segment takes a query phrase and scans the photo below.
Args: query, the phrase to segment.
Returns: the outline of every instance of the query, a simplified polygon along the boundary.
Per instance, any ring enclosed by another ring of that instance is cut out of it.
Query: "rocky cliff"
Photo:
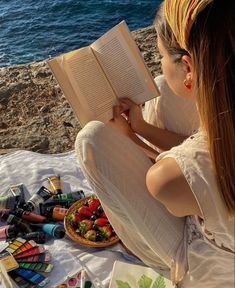
[[[70,107],[46,63],[46,61],[41,61],[23,65],[17,65],[8,67],[0,68],[0,154],[4,154],[15,150],[22,149],[43,153],[57,153],[69,151],[74,149],[74,143],[77,133],[81,128]],[[160,73],[160,62],[156,47],[156,33],[152,26],[132,32],[133,36],[141,52],[146,63],[154,77]]]

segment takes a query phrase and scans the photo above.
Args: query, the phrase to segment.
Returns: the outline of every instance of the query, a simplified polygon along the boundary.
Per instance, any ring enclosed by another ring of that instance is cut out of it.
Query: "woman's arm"
[[[154,163],[156,158],[159,154],[159,153],[150,147],[139,138],[133,131],[127,121],[121,114],[120,106],[114,106],[113,111],[113,119],[109,121],[109,125],[118,130],[123,134],[125,135],[138,145],[146,154]]]
[[[149,191],[151,195],[165,206],[172,215],[179,217],[190,215],[197,215],[203,218],[203,214],[193,193],[180,168],[174,158],[165,158],[156,163],[148,170],[146,178],[146,184]]]
[[[133,131],[147,140],[151,143],[156,146],[162,150],[168,150],[175,146],[177,146],[183,142],[188,136],[181,135],[167,130],[161,129],[150,124],[146,122],[143,118],[142,111],[141,107],[129,99],[121,99],[120,102],[123,111],[128,111],[127,114],[128,121],[130,126]]]
[[[163,129],[154,126],[150,124],[143,120],[137,127],[135,132],[147,140],[151,143],[156,146],[162,150],[166,151],[171,149],[172,147],[180,145],[187,137],[187,136],[182,135]]]

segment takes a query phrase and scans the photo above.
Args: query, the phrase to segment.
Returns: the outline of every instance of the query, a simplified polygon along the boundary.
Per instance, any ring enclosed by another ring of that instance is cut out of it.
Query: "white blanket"
[[[27,199],[41,187],[44,180],[48,176],[54,174],[60,174],[62,182],[62,188],[64,192],[69,192],[81,189],[88,195],[92,192],[90,187],[83,175],[80,168],[74,151],[60,154],[42,154],[26,151],[18,151],[16,152],[0,156],[0,195],[7,195],[9,186],[13,184],[23,183],[27,190],[25,195]],[[83,247],[72,241],[67,236],[63,239],[59,240],[49,240],[45,245],[52,255],[52,263],[55,267],[48,276],[50,280],[48,287],[53,287],[65,280],[67,276],[75,273],[83,266],[86,268],[88,275],[93,280],[95,288],[108,287],[111,271],[115,260],[139,262],[136,258],[128,255],[120,244],[104,249]]]

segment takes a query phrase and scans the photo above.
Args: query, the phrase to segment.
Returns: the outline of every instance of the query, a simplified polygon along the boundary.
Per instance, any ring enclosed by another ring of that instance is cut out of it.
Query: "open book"
[[[112,272],[110,281],[109,288],[171,288],[175,287],[170,280],[169,280],[150,268],[145,266],[132,264],[119,261],[115,261]]]
[[[141,104],[159,95],[157,87],[137,47],[125,22],[126,21],[122,21],[89,46],[66,53],[49,60],[48,63],[64,94],[80,122],[81,126],[92,120],[97,120],[106,122],[112,118],[112,108],[117,102],[117,98],[131,98],[136,104]]]

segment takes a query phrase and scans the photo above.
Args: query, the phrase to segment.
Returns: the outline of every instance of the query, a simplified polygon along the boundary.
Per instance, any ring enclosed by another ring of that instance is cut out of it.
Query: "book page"
[[[105,72],[118,98],[128,97],[138,104],[141,104],[159,95],[157,87],[148,69],[145,64],[141,55],[124,21],[123,21],[105,34],[91,45],[97,58]]]
[[[112,118],[112,107],[116,101],[116,97],[113,90],[95,57],[90,47],[87,47],[67,53],[55,58],[57,63],[57,70],[55,70],[56,63],[54,66],[51,59],[48,63],[52,69],[65,95],[73,109],[79,119],[82,126],[92,120],[97,120],[105,122]],[[68,89],[68,83],[63,83],[69,81],[70,89]],[[58,77],[58,69],[59,73],[61,76]],[[70,93],[72,89],[73,93]]]

